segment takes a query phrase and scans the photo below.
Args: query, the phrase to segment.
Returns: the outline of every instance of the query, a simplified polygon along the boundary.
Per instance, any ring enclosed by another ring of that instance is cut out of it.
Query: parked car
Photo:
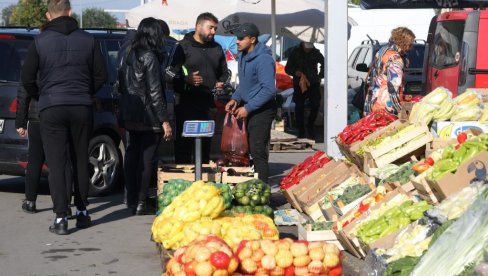
[[[365,81],[368,71],[372,64],[374,57],[379,49],[387,43],[380,43],[376,40],[371,39],[363,41],[358,47],[356,47],[353,51],[348,59],[348,89],[353,89],[357,92],[361,87],[362,83]],[[406,73],[405,94],[420,95],[424,94],[424,90],[422,86],[422,75],[424,59],[425,46],[425,42],[417,39],[413,46],[414,48],[407,53],[407,58],[409,62],[409,65],[406,69]]]
[[[488,10],[466,10],[462,11],[456,11],[446,12],[434,17],[431,22],[427,42],[428,53],[426,56],[425,77],[425,86],[427,91],[431,91],[437,87],[442,86],[447,88],[452,92],[454,96],[465,91],[468,88],[488,88],[488,51],[486,51],[488,44]]]
[[[109,191],[115,186],[122,175],[122,170],[125,132],[118,127],[117,119],[114,112],[117,102],[112,95],[112,86],[116,79],[116,69],[117,54],[126,31],[106,29],[86,30],[93,34],[102,51],[108,72],[108,80],[104,87],[97,91],[94,103],[95,121],[93,135],[89,143],[91,184],[89,192],[91,196],[100,195]],[[0,28],[0,174],[19,175],[24,175],[27,162],[27,139],[19,136],[15,128],[16,106],[16,99],[22,65],[29,46],[35,36],[40,33],[38,29],[15,28]],[[47,173],[47,167],[44,167],[44,173]]]

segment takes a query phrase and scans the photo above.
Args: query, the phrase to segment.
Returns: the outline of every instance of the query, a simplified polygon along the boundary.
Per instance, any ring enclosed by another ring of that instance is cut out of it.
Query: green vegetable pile
[[[320,222],[306,223],[302,225],[304,226],[305,228],[307,224],[311,224],[312,228],[312,231],[319,231],[328,230],[332,230],[334,222],[329,222],[323,221],[325,222]]]
[[[230,213],[231,214],[243,214],[241,213],[248,214],[262,214],[272,218],[274,217],[274,213],[272,208],[268,206],[263,206],[257,205],[259,206],[235,206],[231,208]]]
[[[413,201],[409,200],[398,206],[391,208],[378,218],[364,223],[359,226],[357,235],[360,240],[367,244],[369,244],[392,233],[401,228],[408,225],[412,222],[420,219],[425,211],[431,208],[431,205],[424,201],[413,203]]]
[[[163,192],[158,195],[158,213],[162,212],[168,205],[170,205],[174,198],[176,197],[184,191],[190,186],[191,186],[192,182],[180,179],[171,179],[164,185]]]
[[[235,200],[235,205],[244,206],[262,206],[268,204],[271,195],[271,191],[270,186],[258,179],[253,179],[242,183],[237,184],[233,191],[233,195]]]
[[[421,257],[414,257],[408,256],[397,260],[390,263],[385,271],[384,276],[409,276],[417,264],[420,260]]]
[[[438,161],[434,164],[432,172],[428,176],[429,179],[436,181],[440,179],[447,174],[456,172],[458,167],[464,162],[473,157],[479,152],[488,150],[488,134],[483,134],[474,139],[466,141],[460,145],[457,151],[453,145],[448,145],[443,151],[442,155],[442,159]]]
[[[334,200],[334,205],[338,206],[337,205],[337,202],[341,201],[346,205],[354,201],[364,195],[365,195],[372,191],[369,185],[357,184],[358,185],[351,186],[346,188],[343,194],[339,195],[335,201]]]
[[[407,162],[399,167],[399,169],[389,176],[381,181],[381,183],[390,182],[390,183],[399,182],[402,186],[410,181],[410,176],[415,174],[413,173],[416,173],[412,170],[413,162]]]

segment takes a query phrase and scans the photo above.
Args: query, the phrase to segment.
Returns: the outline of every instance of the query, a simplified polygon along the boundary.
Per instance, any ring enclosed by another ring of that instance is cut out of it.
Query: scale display
[[[215,121],[211,120],[209,121],[185,121],[184,123],[182,136],[185,137],[211,137],[214,135],[215,125]]]

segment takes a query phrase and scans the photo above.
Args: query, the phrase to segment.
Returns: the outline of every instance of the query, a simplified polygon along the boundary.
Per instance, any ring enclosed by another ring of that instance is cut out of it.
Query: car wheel
[[[113,140],[108,135],[100,135],[91,139],[89,145],[89,157],[90,179],[89,196],[98,196],[106,193],[113,189],[117,185],[121,169],[121,156]]]

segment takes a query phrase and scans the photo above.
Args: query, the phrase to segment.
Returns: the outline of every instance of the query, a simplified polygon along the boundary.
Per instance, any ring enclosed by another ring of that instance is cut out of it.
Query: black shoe
[[[58,235],[67,235],[68,233],[68,222],[65,218],[61,219],[59,223],[55,222],[57,221],[55,220],[54,224],[49,227],[49,231]]]
[[[36,213],[36,205],[35,201],[32,201],[24,200],[22,206],[22,210],[27,213],[32,213],[30,214]]]
[[[76,227],[82,229],[83,229],[87,228],[91,226],[91,219],[89,215],[88,214],[86,215],[82,212],[81,212],[76,215]]]
[[[137,206],[135,211],[135,215],[146,215],[147,213],[146,206],[145,202],[140,201]]]

